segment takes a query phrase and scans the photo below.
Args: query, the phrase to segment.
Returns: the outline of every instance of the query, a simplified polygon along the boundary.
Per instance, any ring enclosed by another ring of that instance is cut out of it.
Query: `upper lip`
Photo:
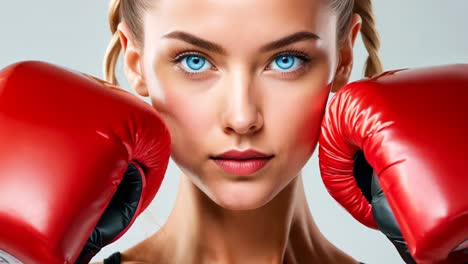
[[[266,158],[270,158],[274,156],[273,155],[269,155],[252,149],[248,149],[243,151],[237,150],[230,150],[220,154],[213,157],[211,158],[218,159],[236,159],[240,160],[245,159]]]

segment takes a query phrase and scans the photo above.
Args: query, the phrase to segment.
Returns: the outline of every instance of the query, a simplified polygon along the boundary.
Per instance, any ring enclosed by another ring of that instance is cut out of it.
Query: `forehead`
[[[326,39],[335,33],[336,17],[327,4],[328,0],[153,0],[154,4],[144,15],[145,34],[150,34],[152,38],[164,35],[172,31],[185,31],[203,38],[222,43],[226,46],[233,45],[237,46],[241,43],[247,41],[253,45],[257,42],[261,43],[264,40],[273,40],[298,31],[309,31],[319,35],[321,39]]]

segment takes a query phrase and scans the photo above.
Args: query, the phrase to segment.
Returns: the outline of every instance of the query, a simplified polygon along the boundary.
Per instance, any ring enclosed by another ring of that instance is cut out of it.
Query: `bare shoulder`
[[[131,254],[125,253],[121,255],[121,262],[118,264],[147,264],[150,262],[147,262],[140,260],[133,259],[133,256]],[[104,262],[93,262],[89,264],[104,264]]]
[[[135,245],[128,249],[124,251],[120,252],[120,264],[156,264],[155,261],[153,260],[158,260],[157,264],[169,263],[174,263],[170,261],[168,262],[164,260],[171,259],[163,256],[165,256],[164,252],[166,252],[167,244],[167,237],[162,238],[162,233],[160,229],[159,231],[154,234],[148,238]],[[105,264],[101,261],[90,263],[93,264]]]
[[[130,260],[128,261],[122,261],[121,264],[147,264],[147,263],[139,261],[134,261]],[[92,262],[94,263],[89,263],[92,264],[105,264],[102,262]]]

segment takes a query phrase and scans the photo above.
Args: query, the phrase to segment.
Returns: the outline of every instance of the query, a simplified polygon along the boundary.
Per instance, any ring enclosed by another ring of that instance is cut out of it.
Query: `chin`
[[[224,183],[219,186],[214,186],[214,188],[210,188],[209,192],[205,192],[211,199],[214,202],[221,207],[228,210],[239,211],[253,210],[262,207],[271,201],[279,191],[274,191],[275,188],[271,188],[271,186],[265,186],[265,183],[248,181],[236,182]]]

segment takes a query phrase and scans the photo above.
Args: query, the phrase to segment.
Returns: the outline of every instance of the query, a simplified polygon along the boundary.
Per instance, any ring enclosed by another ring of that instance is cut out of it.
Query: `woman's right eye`
[[[184,70],[188,72],[195,73],[197,73],[205,71],[211,69],[212,67],[211,63],[205,58],[203,56],[197,55],[183,55],[182,57],[178,59],[180,64],[180,67]]]

